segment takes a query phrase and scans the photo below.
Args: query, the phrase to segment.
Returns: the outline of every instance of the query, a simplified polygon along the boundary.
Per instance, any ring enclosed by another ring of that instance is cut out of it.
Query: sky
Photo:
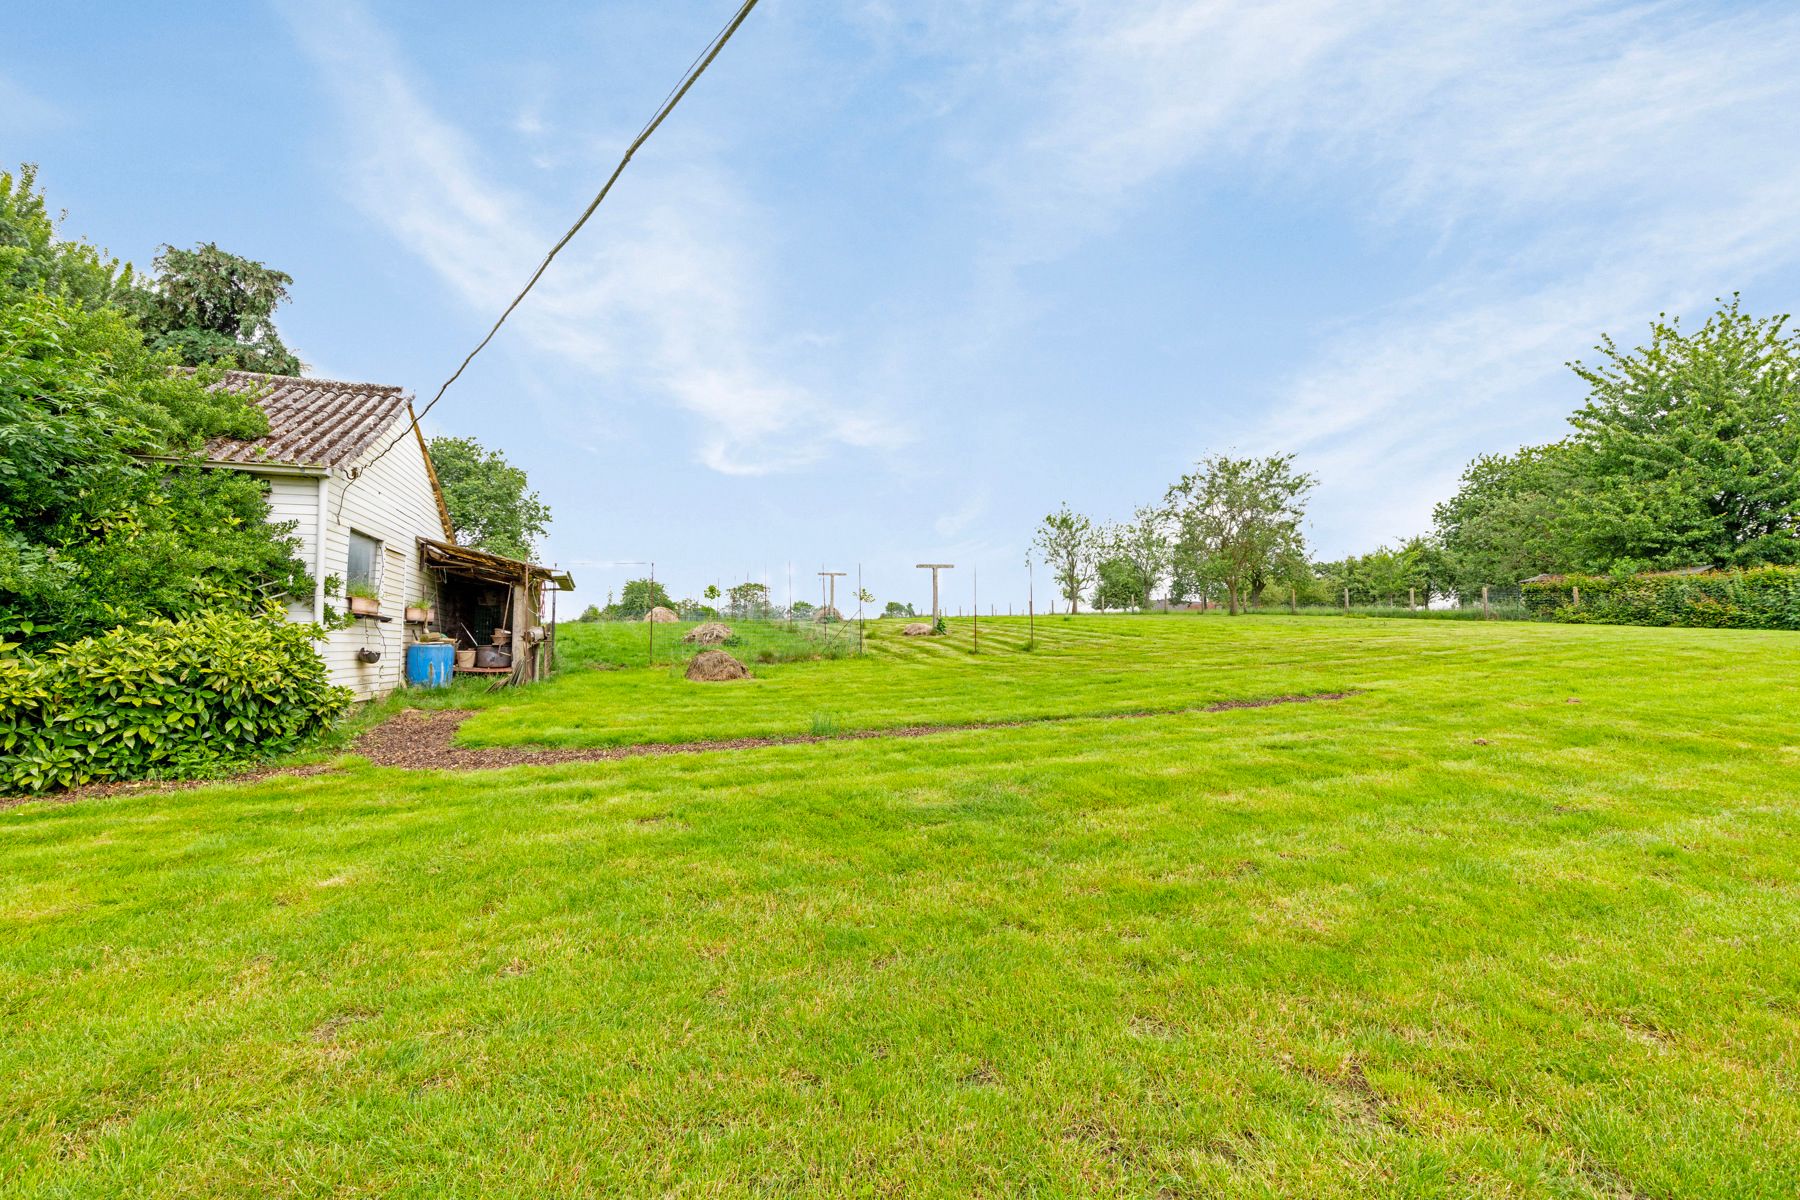
[[[1517,1],[1508,4],[1169,0],[764,0],[507,326],[431,414],[427,432],[474,436],[525,469],[555,515],[540,557],[570,567],[586,604],[648,569],[678,597],[749,579],[816,599],[819,569],[858,571],[878,600],[929,601],[928,561],[946,562],[950,606],[1023,607],[1032,528],[1063,502],[1097,519],[1128,518],[1208,453],[1290,454],[1317,479],[1307,536],[1320,557],[1341,557],[1422,532],[1470,458],[1559,438],[1584,392],[1568,367],[1608,335],[1632,347],[1660,312],[1695,323],[1733,291],[1758,315],[1790,310],[1800,272],[1800,5]],[[736,5],[732,0],[616,0],[571,4],[287,0],[155,5],[105,0],[12,12],[0,51],[0,163],[34,162],[64,230],[145,266],[161,246],[211,241],[295,276],[277,325],[315,375],[436,391],[603,182],[625,147]]]

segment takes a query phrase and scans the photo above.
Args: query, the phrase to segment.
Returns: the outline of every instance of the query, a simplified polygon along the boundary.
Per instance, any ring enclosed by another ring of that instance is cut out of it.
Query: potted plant
[[[379,594],[372,585],[360,582],[348,584],[345,590],[350,612],[354,616],[370,617],[379,615],[380,609]]]
[[[417,598],[410,601],[406,607],[404,615],[405,621],[411,623],[428,624],[435,620],[435,612],[427,599]]]

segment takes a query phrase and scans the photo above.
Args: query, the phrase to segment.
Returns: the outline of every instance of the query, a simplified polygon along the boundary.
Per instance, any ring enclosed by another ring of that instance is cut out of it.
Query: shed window
[[[379,567],[382,542],[352,530],[349,535],[346,583],[350,585],[360,584],[379,590]]]

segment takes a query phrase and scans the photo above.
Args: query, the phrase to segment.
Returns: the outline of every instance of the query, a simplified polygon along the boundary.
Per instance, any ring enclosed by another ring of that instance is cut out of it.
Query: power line
[[[576,235],[601,204],[634,156],[717,57],[760,0],[745,0],[735,14],[711,40],[632,142],[603,186],[574,223],[549,251],[524,286],[502,313],[490,329],[403,432],[367,465],[372,466],[415,430],[419,424],[473,360],[492,340],[509,317],[544,274],[557,255]]]

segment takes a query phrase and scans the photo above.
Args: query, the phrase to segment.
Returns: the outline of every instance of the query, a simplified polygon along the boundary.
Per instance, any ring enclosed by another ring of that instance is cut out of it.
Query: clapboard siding
[[[410,634],[402,619],[407,601],[416,598],[434,599],[434,581],[419,568],[417,538],[447,538],[421,447],[409,433],[410,412],[402,412],[376,442],[356,460],[323,474],[325,505],[323,571],[318,554],[320,475],[266,475],[272,521],[295,521],[294,536],[300,541],[307,568],[317,576],[334,578],[338,584],[325,603],[341,612],[347,607],[341,588],[348,569],[349,534],[353,530],[381,542],[379,589],[382,615],[391,621],[354,620],[348,628],[332,630],[317,645],[334,683],[350,688],[359,699],[382,697],[404,681],[404,652]],[[292,620],[317,620],[311,596],[289,604]],[[379,661],[365,665],[356,656],[365,647],[382,652]],[[408,435],[387,455],[380,450],[402,435]]]
[[[292,524],[291,536],[298,540],[303,548],[301,556],[310,573],[315,569],[315,557],[318,478],[303,476],[264,476],[271,521],[276,524]],[[314,596],[293,597],[287,605],[288,618],[295,621],[314,621],[318,616],[314,611]]]

